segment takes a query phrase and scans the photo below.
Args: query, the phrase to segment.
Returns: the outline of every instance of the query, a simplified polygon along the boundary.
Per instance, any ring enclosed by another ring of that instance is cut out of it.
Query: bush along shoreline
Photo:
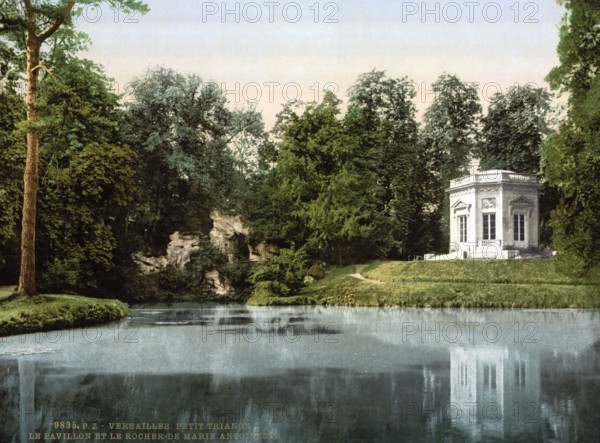
[[[0,336],[6,336],[90,326],[115,322],[127,317],[129,313],[128,306],[123,302],[111,299],[101,299],[72,295],[44,294],[31,297],[23,297],[13,294],[6,288],[0,288]]]

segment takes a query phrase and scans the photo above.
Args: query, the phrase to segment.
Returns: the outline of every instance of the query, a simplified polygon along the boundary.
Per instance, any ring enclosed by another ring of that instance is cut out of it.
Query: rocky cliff
[[[262,261],[277,254],[277,248],[272,245],[261,243],[257,245],[249,245],[250,228],[245,225],[241,217],[237,215],[228,215],[216,210],[209,215],[213,224],[208,236],[212,245],[221,251],[227,256],[230,263],[234,261],[236,257],[242,257],[252,261]],[[149,257],[139,253],[134,254],[134,259],[143,273],[148,274],[159,272],[170,266],[183,271],[194,253],[200,251],[202,233],[183,233],[176,231],[170,237],[170,241],[167,246],[165,255],[154,257]],[[226,294],[230,288],[229,284],[215,269],[205,273],[205,281],[212,285],[217,294]]]

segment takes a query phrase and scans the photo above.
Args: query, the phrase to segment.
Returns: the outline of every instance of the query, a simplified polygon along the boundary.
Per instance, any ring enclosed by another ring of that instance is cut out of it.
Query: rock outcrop
[[[212,222],[212,228],[209,233],[210,243],[225,254],[231,264],[237,257],[244,256],[254,262],[264,261],[277,255],[279,250],[276,246],[263,242],[254,246],[249,244],[250,229],[244,223],[241,217],[237,215],[228,215],[214,209],[210,215]],[[176,231],[169,237],[170,241],[167,246],[166,255],[155,257],[147,257],[140,253],[134,254],[133,258],[143,273],[148,274],[159,272],[171,266],[182,271],[191,260],[192,255],[201,249],[201,233],[183,233]],[[212,286],[217,294],[222,295],[226,294],[230,289],[229,283],[216,270],[205,272],[205,281]]]
[[[188,234],[181,234],[178,230],[170,236],[170,241],[167,247],[166,255],[157,257],[149,257],[145,256],[141,253],[136,253],[133,257],[143,273],[150,274],[163,270],[169,265],[181,270],[184,270],[186,264],[190,262],[192,253],[200,250],[200,240],[198,235]]]
[[[213,222],[213,227],[209,234],[210,240],[213,245],[227,255],[229,262],[233,262],[238,250],[239,241],[240,235],[247,245],[250,230],[243,222],[240,216],[225,215],[216,210],[211,213],[211,218]]]
[[[150,274],[158,272],[164,269],[168,266],[168,260],[166,256],[156,257],[148,257],[143,255],[143,254],[139,252],[134,254],[133,255],[133,260],[138,266],[142,273],[146,274]]]
[[[276,246],[265,242],[261,242],[255,246],[248,244],[249,254],[249,260],[253,262],[258,262],[267,260],[278,255],[279,253],[279,248]]]
[[[155,257],[148,257],[140,253],[134,254],[133,258],[143,273],[148,274],[159,272],[171,266],[182,271],[191,260],[192,255],[201,249],[200,233],[183,233],[176,231],[169,237],[170,241],[167,246],[166,255]],[[244,224],[240,216],[233,216],[224,214],[218,211],[213,211],[210,215],[213,226],[209,234],[212,245],[227,255],[229,262],[233,262],[235,257],[239,254],[240,242],[247,246],[250,230]],[[227,294],[231,288],[226,280],[221,276],[217,270],[212,270],[205,273],[205,281],[214,288],[215,292],[220,295]]]
[[[220,273],[216,270],[212,270],[214,271],[209,271],[205,273],[205,281],[213,287],[216,294],[219,295],[225,295],[229,292],[231,288],[227,281],[221,277]]]
[[[192,254],[200,250],[200,239],[198,235],[192,234],[182,234],[177,231],[170,236],[170,241],[167,247],[167,260],[169,265],[181,270],[185,269],[186,264],[190,262]]]

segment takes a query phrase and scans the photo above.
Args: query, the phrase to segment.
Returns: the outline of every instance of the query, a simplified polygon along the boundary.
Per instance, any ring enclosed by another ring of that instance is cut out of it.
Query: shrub
[[[63,260],[55,259],[47,265],[39,284],[40,288],[43,292],[71,292],[79,290],[80,276],[82,271],[80,262],[78,258],[73,257]]]
[[[303,249],[296,250],[292,249],[281,249],[279,255],[256,265],[250,276],[249,281],[255,285],[260,282],[276,282],[284,285],[291,290],[296,290],[303,286],[304,278],[306,275],[306,268],[307,256]]]
[[[248,280],[253,264],[248,261],[236,261],[226,265],[223,271],[223,275],[230,284],[235,293],[235,297],[241,299],[245,299],[250,296],[251,290],[252,290],[250,282]]]
[[[257,283],[254,287],[252,295],[253,297],[263,299],[261,298],[281,297],[285,297],[290,295],[290,289],[284,284],[278,282],[270,281],[263,281]]]
[[[323,262],[317,262],[310,267],[307,272],[307,275],[315,280],[319,280],[325,277],[326,275],[325,263]]]

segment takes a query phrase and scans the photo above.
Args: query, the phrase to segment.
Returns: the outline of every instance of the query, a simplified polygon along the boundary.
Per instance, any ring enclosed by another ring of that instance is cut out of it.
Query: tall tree
[[[23,182],[24,186],[24,194],[22,214],[21,247],[21,266],[18,291],[20,295],[34,295],[36,291],[36,258],[35,247],[36,225],[36,208],[38,187],[40,130],[38,119],[38,107],[40,72],[48,69],[41,62],[42,45],[63,26],[72,27],[73,10],[77,3],[99,5],[103,0],[6,0],[0,16],[0,33],[7,35],[18,44],[24,42],[24,49],[26,53],[25,83],[26,97],[27,137],[26,159]],[[146,5],[138,0],[123,0],[117,3],[126,11],[137,10],[143,12],[147,11]],[[116,6],[116,1],[108,0],[105,2]]]
[[[560,64],[549,73],[548,79],[553,88],[569,94],[567,118],[561,123],[558,133],[552,136],[544,146],[542,161],[543,171],[549,182],[558,188],[560,195],[560,203],[552,215],[553,238],[562,270],[570,274],[581,275],[589,274],[600,267],[600,189],[600,90],[600,4],[594,0],[565,1],[567,11],[561,25],[558,52]]]
[[[231,146],[241,139],[259,139],[262,135],[262,116],[251,109],[244,111],[232,111],[228,109],[226,97],[214,83],[205,83],[196,75],[185,76],[170,69],[161,67],[150,70],[147,74],[132,83],[132,101],[128,104],[126,112],[127,119],[126,140],[138,155],[139,194],[131,214],[131,228],[142,237],[142,247],[161,252],[173,231],[184,229],[202,231],[210,230],[209,214],[212,208],[231,209],[235,204],[231,200],[237,180],[241,158],[235,159]]]
[[[323,260],[340,264],[385,256],[391,245],[389,224],[385,225],[385,219],[377,210],[375,195],[379,194],[372,155],[363,148],[356,130],[364,125],[360,111],[355,108],[344,119],[340,118],[340,101],[329,90],[321,103],[309,103],[300,114],[290,106],[280,116],[277,128],[281,141],[277,147],[277,164],[268,174],[269,179],[263,182],[266,191],[261,193],[255,206],[253,224],[268,241],[301,249],[306,252],[311,260]]]
[[[426,167],[422,172],[422,179],[426,182],[429,192],[427,196],[429,219],[427,224],[432,242],[430,246],[440,252],[449,246],[448,198],[445,192],[451,180],[468,173],[468,167],[474,151],[479,121],[482,110],[475,85],[466,84],[454,75],[442,74],[431,87],[436,94],[433,102],[426,111],[424,117],[424,125],[420,132],[420,154],[425,159]]]
[[[67,290],[88,293],[97,293],[102,290],[102,277],[116,267],[115,255],[118,251],[117,239],[122,240],[125,222],[125,211],[135,192],[135,153],[121,141],[122,113],[119,109],[119,97],[110,91],[111,85],[100,68],[90,61],[60,54],[53,70],[54,80],[42,82],[40,89],[40,118],[43,123],[43,137],[40,144],[40,164],[44,172],[40,178],[38,210],[37,259],[41,277],[40,288],[46,290]]]
[[[5,268],[7,256],[16,256],[13,245],[17,242],[19,214],[22,202],[22,181],[24,157],[24,153],[20,146],[23,142],[23,134],[17,130],[17,124],[24,119],[24,103],[21,97],[7,86],[4,90],[0,90],[0,163],[2,170],[0,174],[0,277],[3,284],[14,284],[15,273]]]
[[[549,93],[545,89],[526,86],[514,86],[508,89],[506,93],[499,93],[493,96],[486,115],[482,120],[481,139],[478,150],[481,161],[480,168],[485,169],[499,169],[512,170],[516,172],[536,174],[540,171],[540,160],[542,144],[550,133],[549,122],[552,112]]]
[[[417,150],[417,125],[415,117],[416,111],[413,101],[416,93],[412,84],[408,78],[388,78],[383,71],[373,71],[360,75],[357,83],[349,89],[350,102],[349,107],[360,110],[364,119],[364,123],[360,142],[364,150],[372,155],[376,166],[377,180],[381,185],[378,197],[379,211],[392,221],[392,231],[395,242],[392,255],[403,256],[419,252],[420,235],[410,231],[422,224],[420,219],[423,188],[419,175],[422,168],[422,161]]]
[[[442,182],[442,186],[447,186],[449,180],[469,172],[468,167],[474,150],[480,116],[482,110],[475,85],[463,83],[456,75],[443,74],[432,84],[432,88],[436,95],[433,103],[429,106],[424,115],[424,125],[421,132],[421,138],[422,146],[428,159],[428,166]]]
[[[230,126],[230,139],[228,146],[234,161],[234,172],[230,205],[235,212],[245,217],[247,216],[249,200],[252,198],[248,190],[260,177],[264,171],[268,169],[265,159],[266,150],[272,149],[273,143],[269,141],[268,134],[265,130],[261,114],[252,107],[244,109],[237,109],[233,111]]]

